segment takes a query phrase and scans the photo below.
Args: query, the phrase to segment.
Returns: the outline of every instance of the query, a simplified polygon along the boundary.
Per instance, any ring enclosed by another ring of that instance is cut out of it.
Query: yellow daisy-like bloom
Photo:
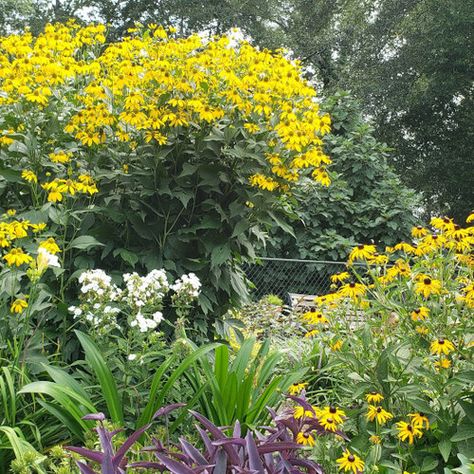
[[[423,306],[419,308],[418,308],[411,312],[411,319],[416,322],[417,321],[422,321],[426,319],[429,315],[429,309]]]
[[[419,428],[409,423],[402,421],[396,423],[397,428],[398,432],[398,437],[403,441],[408,440],[409,444],[413,444],[415,437],[421,438],[423,433]]]
[[[295,419],[300,419],[304,417],[309,418],[314,418],[315,414],[315,412],[308,410],[301,406],[297,406],[294,410],[293,415]]]
[[[3,256],[3,258],[7,263],[9,267],[15,265],[18,267],[26,263],[30,263],[33,259],[31,256],[23,252],[22,248],[13,248],[8,253]]]
[[[349,297],[353,299],[355,299],[361,296],[365,295],[367,287],[363,284],[357,283],[352,282],[344,285],[339,288],[338,293],[339,294],[343,297]]]
[[[419,225],[417,226],[412,228],[411,233],[414,238],[421,238],[427,235],[428,234],[428,230],[425,228]]]
[[[316,336],[320,331],[316,329],[312,329],[314,330],[309,331],[305,334],[305,338],[311,338]]]
[[[330,347],[333,352],[335,352],[340,351],[343,345],[343,341],[339,339],[340,340],[337,340],[333,343],[330,344]]]
[[[28,307],[28,303],[23,299],[16,299],[11,305],[10,309],[11,313],[16,313],[18,314]]]
[[[335,423],[339,424],[343,423],[344,419],[346,416],[344,411],[334,406],[327,406],[320,410],[318,412],[318,418],[330,418],[334,419]]]
[[[431,343],[430,347],[431,353],[439,355],[443,354],[447,355],[454,350],[454,345],[448,340],[443,338],[439,338]]]
[[[32,171],[30,170],[23,170],[20,176],[28,182],[33,183],[37,183],[38,181],[37,175]]]
[[[345,281],[349,278],[350,278],[350,274],[347,272],[342,272],[335,274],[330,277],[332,283],[341,283]]]
[[[411,424],[416,427],[419,428],[424,429],[422,428],[429,429],[430,424],[429,420],[425,414],[421,412],[416,412],[418,413],[412,413],[407,415],[411,418]]]
[[[466,223],[469,223],[474,222],[474,211],[472,211],[469,215],[466,220]]]
[[[319,420],[319,421],[326,431],[329,431],[334,432],[338,429],[338,425],[339,425],[335,420],[334,418],[328,417],[324,417]]]
[[[368,394],[366,394],[366,398],[367,402],[371,404],[374,403],[379,403],[385,398],[381,394],[375,391],[373,391]]]
[[[48,196],[47,200],[50,202],[60,202],[63,200],[63,196],[60,192],[56,191],[51,191],[48,195]]]
[[[369,437],[369,441],[373,444],[375,444],[380,445],[382,440],[381,440],[380,436],[376,435],[372,435]]]
[[[306,432],[299,432],[296,438],[296,442],[303,445],[313,447],[315,444],[315,440],[313,436],[310,433]]]
[[[322,312],[311,311],[307,312],[303,315],[303,318],[311,324],[328,324],[329,320],[326,318]]]
[[[366,416],[369,421],[372,421],[377,420],[378,423],[382,425],[386,423],[389,420],[393,418],[393,415],[389,412],[383,409],[382,407],[373,405],[369,405],[368,408],[368,412]]]
[[[8,216],[12,217],[16,215],[16,210],[12,209],[8,209],[6,213]]]
[[[418,326],[417,328],[416,326],[416,331],[421,335],[427,335],[429,333],[429,329],[425,326]]]
[[[49,157],[52,162],[57,163],[63,164],[67,163],[71,160],[72,154],[72,152],[67,152],[61,151],[56,153],[51,153],[50,152]]]
[[[427,276],[422,276],[416,284],[415,288],[415,292],[421,295],[426,298],[433,294],[440,294],[442,286],[440,280],[433,279]]]
[[[351,453],[350,451],[346,449],[342,457],[336,460],[339,466],[339,470],[344,470],[344,472],[352,471],[355,474],[361,473],[364,469],[364,463],[361,458],[356,455]]]
[[[376,254],[377,250],[375,245],[368,245],[360,244],[351,250],[348,261],[352,262],[356,260],[367,260],[371,258]]]
[[[309,384],[307,383],[295,383],[297,384],[292,384],[288,389],[289,394],[295,396],[293,395],[297,395]]]
[[[440,359],[434,363],[435,368],[438,370],[443,369],[447,369],[451,367],[451,361],[448,359],[444,357],[440,357]]]
[[[39,245],[40,248],[44,248],[46,250],[50,253],[54,255],[60,252],[62,252],[61,251],[59,247],[55,241],[53,237],[49,238],[45,241],[41,242]]]

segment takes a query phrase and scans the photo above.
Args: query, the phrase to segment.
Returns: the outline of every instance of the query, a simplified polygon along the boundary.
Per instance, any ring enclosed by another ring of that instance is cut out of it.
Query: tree
[[[380,250],[408,237],[415,222],[415,213],[419,196],[402,184],[393,169],[388,163],[389,149],[375,138],[373,126],[364,119],[359,104],[347,92],[340,92],[324,100],[323,109],[333,117],[333,131],[325,137],[325,145],[328,154],[333,157],[333,180],[330,187],[318,190],[310,181],[302,182],[294,190],[292,203],[296,218],[292,224],[294,236],[277,228],[273,233],[271,242],[266,251],[268,256],[322,260],[345,261],[349,250],[357,244],[375,242]]]

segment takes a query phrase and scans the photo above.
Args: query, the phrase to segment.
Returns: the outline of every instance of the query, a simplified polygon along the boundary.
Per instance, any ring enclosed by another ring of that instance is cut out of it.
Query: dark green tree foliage
[[[359,243],[368,243],[373,240],[381,249],[407,237],[415,222],[414,211],[419,198],[415,192],[404,186],[388,162],[389,152],[388,147],[375,138],[373,126],[363,118],[359,105],[348,93],[340,92],[324,101],[322,108],[331,114],[333,122],[333,132],[325,137],[327,152],[333,160],[334,180],[329,188],[316,187],[312,182],[306,181],[296,188],[292,201],[296,219],[293,223],[294,237],[278,228],[273,231],[271,242],[267,249],[267,256],[327,260],[345,260],[351,247]]]

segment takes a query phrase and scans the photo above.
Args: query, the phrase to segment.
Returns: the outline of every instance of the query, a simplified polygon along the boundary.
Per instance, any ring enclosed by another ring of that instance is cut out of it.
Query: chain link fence
[[[248,278],[254,286],[252,293],[252,298],[256,301],[269,294],[273,294],[278,296],[286,302],[291,294],[308,295],[320,295],[329,292],[331,283],[330,276],[346,269],[346,262],[273,258],[260,257],[259,263],[248,266],[245,270]]]

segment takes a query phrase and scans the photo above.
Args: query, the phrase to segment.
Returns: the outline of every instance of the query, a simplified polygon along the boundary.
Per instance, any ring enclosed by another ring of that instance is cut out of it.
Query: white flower
[[[60,267],[59,260],[57,256],[50,253],[43,247],[39,247],[38,250],[37,263],[37,267],[40,271],[44,271],[48,267]]]
[[[132,361],[136,360],[137,356],[137,354],[129,354],[128,356],[128,360],[131,361]]]
[[[152,316],[154,321],[158,324],[163,320],[163,316],[162,312],[158,311],[156,311]]]

